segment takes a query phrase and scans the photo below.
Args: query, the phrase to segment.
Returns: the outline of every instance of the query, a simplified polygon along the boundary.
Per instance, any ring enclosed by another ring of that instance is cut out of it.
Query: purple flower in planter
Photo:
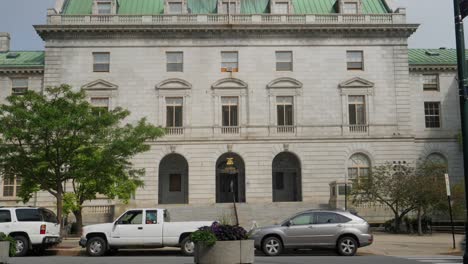
[[[215,222],[209,227],[207,226],[199,228],[199,230],[204,231],[211,231],[216,237],[218,242],[219,241],[228,241],[241,240],[245,240],[248,238],[247,233],[247,231],[243,228],[239,226],[223,225],[216,222]]]

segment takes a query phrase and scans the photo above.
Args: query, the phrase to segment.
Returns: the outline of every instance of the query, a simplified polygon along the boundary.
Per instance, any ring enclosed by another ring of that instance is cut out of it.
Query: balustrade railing
[[[171,14],[155,15],[68,15],[52,14],[48,16],[48,24],[55,25],[96,25],[119,24],[125,25],[170,24],[399,24],[406,23],[406,17],[404,13],[393,13],[391,14],[356,14],[352,15],[342,14],[255,14],[235,14],[231,15],[221,14],[181,14],[175,15]]]

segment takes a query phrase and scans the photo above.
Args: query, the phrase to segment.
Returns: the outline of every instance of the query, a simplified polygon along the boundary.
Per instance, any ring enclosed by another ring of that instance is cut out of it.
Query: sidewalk
[[[436,233],[431,235],[420,236],[414,235],[400,234],[374,233],[374,243],[370,246],[359,249],[358,254],[361,255],[399,256],[416,256],[449,255],[462,255],[459,247],[464,235],[456,235],[456,250],[452,249],[452,238],[451,234]],[[85,253],[83,250],[78,244],[79,238],[67,238],[59,245],[53,249],[49,250],[50,254],[62,256],[77,256]],[[160,251],[161,255],[179,254],[179,250],[174,248],[155,249],[155,251]]]
[[[431,235],[420,236],[414,235],[400,234],[374,233],[374,242],[371,246],[359,249],[359,255],[373,255],[396,256],[416,256],[439,255],[462,255],[459,247],[464,235],[456,235],[456,250],[452,249],[452,235],[443,233],[435,233]]]

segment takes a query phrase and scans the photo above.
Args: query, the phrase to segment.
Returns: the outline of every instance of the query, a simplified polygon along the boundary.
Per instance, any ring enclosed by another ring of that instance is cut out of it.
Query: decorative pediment
[[[341,88],[370,88],[374,87],[374,83],[367,80],[363,79],[359,77],[356,77],[339,84],[340,89]]]
[[[293,89],[302,88],[303,86],[303,84],[299,81],[295,79],[287,77],[281,77],[283,78],[278,78],[270,82],[267,86],[268,89],[282,88],[283,89],[288,88]]]
[[[116,85],[101,79],[94,81],[84,85],[82,88],[84,90],[117,90],[118,88],[118,86]]]
[[[172,78],[163,81],[156,85],[156,89],[161,90],[165,89],[170,90],[184,90],[191,89],[192,87],[192,85],[188,82],[184,80],[176,78]]]
[[[226,78],[219,80],[212,85],[212,89],[247,89],[248,85],[244,81],[234,78]]]

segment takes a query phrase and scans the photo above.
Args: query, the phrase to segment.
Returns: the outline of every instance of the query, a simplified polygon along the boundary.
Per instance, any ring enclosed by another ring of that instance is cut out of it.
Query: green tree
[[[7,177],[21,177],[22,181],[19,195],[25,203],[39,190],[47,191],[56,198],[57,214],[59,222],[63,227],[62,218],[65,183],[73,185],[73,195],[67,195],[67,207],[81,220],[81,209],[84,201],[94,199],[99,193],[111,198],[120,197],[126,201],[137,187],[143,185],[139,178],[145,171],[132,168],[131,158],[137,154],[146,151],[150,148],[145,142],[163,135],[163,130],[147,123],[145,119],[140,120],[136,125],[122,124],[130,113],[120,108],[109,111],[97,111],[86,100],[85,91],[75,92],[67,85],[47,88],[43,94],[31,91],[21,96],[11,96],[7,98],[7,103],[0,106],[0,163],[1,173]]]
[[[417,164],[417,168],[415,172],[411,177],[412,179],[411,183],[412,187],[410,192],[411,198],[411,202],[414,206],[417,213],[418,232],[419,236],[423,234],[422,225],[422,218],[424,215],[428,215],[434,212],[442,210],[447,207],[446,197],[445,180],[444,176],[447,171],[447,166],[443,163],[438,163],[427,160]]]
[[[395,232],[399,232],[402,219],[406,214],[415,209],[410,196],[412,179],[411,177],[414,173],[415,169],[413,167],[406,164],[395,164],[387,163],[383,165],[373,167],[369,177],[355,180],[351,194],[354,204],[372,204],[370,205],[382,204],[387,206],[392,210],[394,217]]]

